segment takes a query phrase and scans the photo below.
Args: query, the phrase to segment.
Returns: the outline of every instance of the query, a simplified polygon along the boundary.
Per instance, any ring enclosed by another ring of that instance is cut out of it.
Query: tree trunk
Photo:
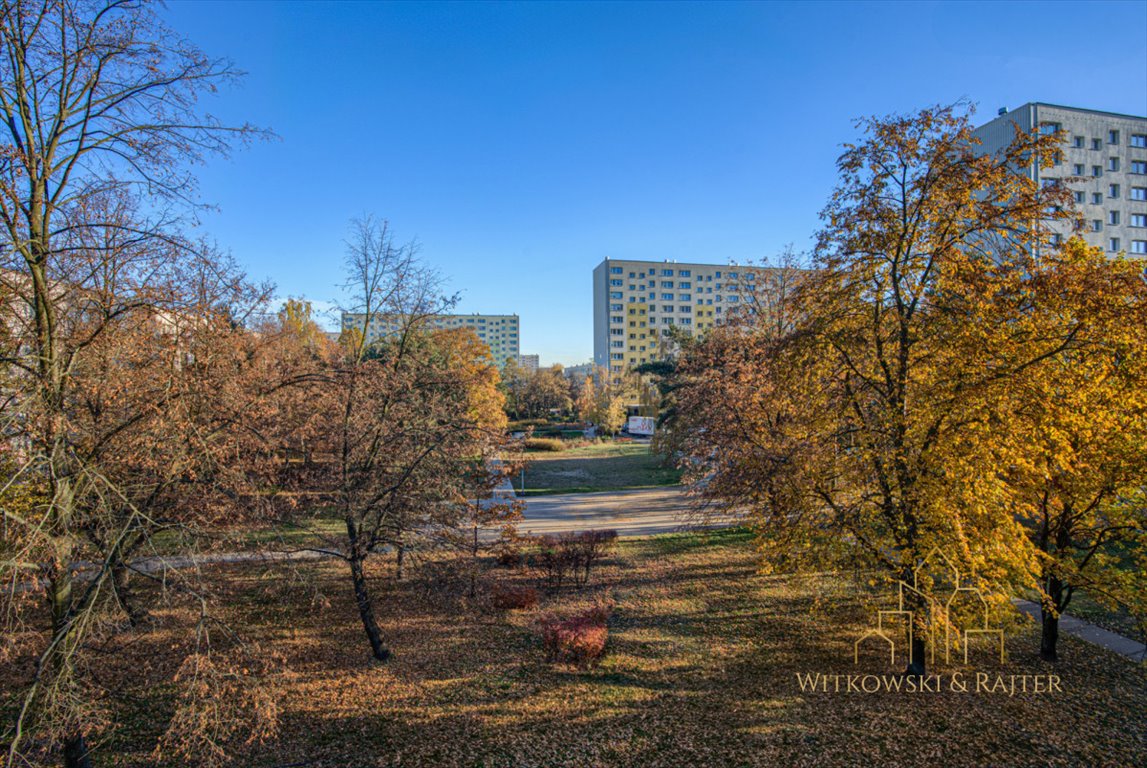
[[[113,575],[112,584],[117,600],[124,611],[131,627],[138,628],[148,617],[147,611],[139,607],[135,602],[131,592],[129,583],[130,577],[130,570],[122,563],[113,567]]]
[[[926,644],[923,636],[917,632],[914,631],[911,642],[911,661],[906,669],[906,674],[913,676],[924,676],[927,670],[926,661]]]
[[[1041,620],[1042,624],[1040,652],[1041,659],[1048,661],[1057,661],[1057,647],[1059,632],[1059,619],[1060,613],[1066,606],[1064,599],[1065,593],[1063,581],[1051,575],[1047,580],[1047,593],[1046,598],[1050,599],[1055,611],[1049,610],[1049,606],[1041,600]]]
[[[391,652],[383,643],[380,630],[374,615],[372,601],[369,594],[363,567],[363,557],[353,553],[349,559],[356,602],[366,635],[370,643],[373,656],[376,660],[385,662],[390,658]]]
[[[63,755],[65,768],[92,768],[89,752],[84,735],[81,733],[70,738],[65,742]]]
[[[911,626],[910,660],[904,674],[912,676],[923,676],[927,673],[926,652],[926,640],[930,616],[926,615],[928,611],[928,606],[923,598],[918,595],[910,593],[907,597],[906,603],[912,612]],[[906,582],[907,578],[901,577]]]

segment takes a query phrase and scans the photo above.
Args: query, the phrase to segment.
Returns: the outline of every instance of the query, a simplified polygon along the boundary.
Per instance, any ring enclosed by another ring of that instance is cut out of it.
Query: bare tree
[[[418,261],[416,244],[397,244],[386,223],[369,218],[354,222],[347,252],[348,291],[352,297],[343,336],[344,355],[327,370],[325,382],[314,395],[329,416],[323,452],[330,457],[323,485],[345,527],[345,535],[330,540],[330,549],[348,563],[356,604],[375,660],[386,661],[392,653],[382,638],[366,570],[367,558],[387,547],[400,553],[456,526],[465,513],[466,485],[475,457],[489,453],[489,447],[505,438],[505,419],[496,371],[487,349],[472,331],[434,331],[429,320],[455,303],[442,295],[438,275]]]
[[[12,735],[9,759],[20,751],[29,724],[39,724],[50,741],[61,744],[65,766],[89,765],[83,684],[77,672],[85,641],[111,585],[111,574],[130,549],[192,496],[179,490],[196,468],[213,481],[222,479],[223,467],[204,443],[234,435],[233,422],[200,387],[229,363],[216,356],[220,349],[236,350],[237,327],[258,298],[231,266],[173,233],[178,211],[194,200],[195,180],[189,166],[259,133],[249,126],[229,127],[199,113],[196,100],[239,75],[227,62],[211,59],[160,23],[151,2],[77,0],[0,1],[0,133],[0,242],[7,293],[5,324],[11,337],[2,357],[9,389],[3,426],[20,459],[4,485],[36,489],[32,517],[17,517],[6,508],[5,523],[19,532],[6,540],[2,566],[42,577],[50,609],[50,626],[37,671]],[[159,376],[141,391],[124,391],[126,402],[103,398],[118,376],[143,370]],[[81,555],[98,563],[94,578],[77,585],[73,565]],[[132,202],[141,193],[149,196],[146,216]],[[149,461],[128,450],[129,446],[158,454]],[[207,504],[214,494],[199,494],[194,502]],[[229,362],[242,366],[242,354]]]

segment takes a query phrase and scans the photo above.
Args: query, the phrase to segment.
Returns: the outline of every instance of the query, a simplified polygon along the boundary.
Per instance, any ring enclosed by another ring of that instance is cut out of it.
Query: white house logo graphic
[[[951,558],[937,547],[932,549],[913,569],[911,584],[897,579],[897,605],[895,609],[878,610],[876,627],[868,629],[854,644],[854,664],[859,664],[861,645],[874,639],[887,643],[891,665],[896,663],[897,647],[895,636],[902,636],[906,627],[909,665],[914,662],[912,642],[917,623],[914,611],[906,606],[906,597],[916,596],[914,602],[922,602],[926,606],[924,619],[931,656],[930,663],[935,664],[937,646],[943,646],[945,663],[950,663],[951,648],[962,646],[964,663],[968,664],[969,642],[975,637],[986,637],[998,639],[1000,664],[1005,660],[1003,629],[989,626],[989,605],[982,592],[969,580],[965,579]],[[935,562],[947,571],[951,585],[948,595],[929,594],[921,588],[921,574],[932,568]],[[971,598],[973,620],[962,627],[957,625],[957,605]],[[901,623],[905,626],[893,629],[885,625]]]

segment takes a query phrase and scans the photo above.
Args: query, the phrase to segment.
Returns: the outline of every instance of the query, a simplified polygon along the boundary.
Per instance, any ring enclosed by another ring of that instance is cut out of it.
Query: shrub
[[[515,568],[523,564],[523,557],[521,552],[518,548],[510,546],[501,548],[497,552],[496,561],[499,566],[510,568]]]
[[[582,668],[588,668],[596,664],[604,654],[608,636],[607,622],[613,608],[612,603],[601,602],[585,612],[563,619],[553,615],[545,617],[541,622],[542,638],[547,660],[574,664]]]
[[[616,543],[618,535],[616,529],[584,531],[577,535],[572,542],[574,549],[574,575],[575,583],[582,585],[588,583],[592,566],[612,550]]]
[[[523,610],[531,608],[538,604],[538,591],[530,587],[519,587],[498,584],[494,587],[491,594],[492,605],[499,610]]]
[[[576,564],[570,542],[573,534],[562,534],[560,535],[545,535],[537,538],[538,552],[536,563],[543,573],[548,587],[555,589],[560,589],[567,574],[570,570],[576,569]]]
[[[554,438],[530,438],[525,440],[525,447],[527,450],[540,451],[559,452],[565,450],[566,446],[562,440]]]
[[[560,589],[567,576],[572,576],[575,585],[580,587],[588,583],[592,567],[614,547],[618,536],[616,530],[591,530],[578,533],[565,533],[558,535],[547,535],[537,538],[538,552],[537,565],[541,568],[548,587]]]
[[[515,422],[511,422],[506,425],[506,429],[511,432],[523,432],[531,428],[531,426],[546,426],[550,423],[543,418],[524,418]]]

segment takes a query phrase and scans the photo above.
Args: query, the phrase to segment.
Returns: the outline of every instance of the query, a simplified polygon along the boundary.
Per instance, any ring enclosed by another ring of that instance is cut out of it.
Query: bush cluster
[[[574,664],[582,668],[588,668],[596,664],[604,654],[608,636],[608,621],[613,609],[612,603],[602,601],[589,610],[564,619],[551,614],[541,620],[542,640],[547,660]]]
[[[531,587],[504,585],[499,584],[492,589],[491,600],[494,607],[499,610],[523,610],[531,608],[538,604],[538,591]]]
[[[592,567],[614,547],[618,535],[616,530],[591,530],[578,533],[566,533],[558,535],[546,535],[537,538],[538,552],[536,563],[543,573],[548,586],[554,589],[560,589],[569,576],[578,588],[588,583]]]
[[[513,432],[524,431],[532,427],[544,427],[549,426],[548,420],[540,418],[528,419],[510,421],[507,426],[508,431]]]
[[[524,441],[526,450],[541,451],[558,452],[566,450],[567,444],[559,438],[529,438]]]

